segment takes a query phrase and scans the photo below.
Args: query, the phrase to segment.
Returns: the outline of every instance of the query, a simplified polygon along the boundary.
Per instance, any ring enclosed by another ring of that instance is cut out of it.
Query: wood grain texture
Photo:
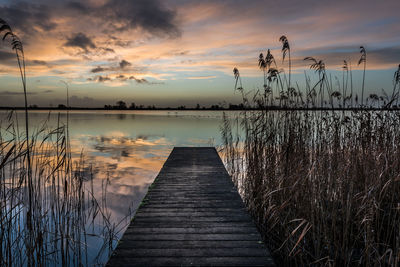
[[[131,223],[124,234],[106,266],[274,266],[273,260],[268,250],[262,242],[261,236],[257,230],[229,176],[217,152],[214,147],[201,148],[175,147],[148,192]]]

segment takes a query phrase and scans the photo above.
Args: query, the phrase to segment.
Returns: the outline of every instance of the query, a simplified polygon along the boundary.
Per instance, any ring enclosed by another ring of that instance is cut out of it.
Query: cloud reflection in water
[[[223,112],[198,111],[176,111],[172,112],[158,111],[123,111],[71,111],[69,115],[69,131],[72,156],[74,160],[79,160],[82,154],[85,165],[79,170],[89,186],[93,183],[93,192],[101,206],[105,200],[106,211],[111,225],[116,225],[117,237],[121,236],[135,211],[146,193],[149,186],[157,175],[168,156],[174,146],[204,146],[217,145],[221,143],[219,129]],[[50,130],[57,127],[58,112],[38,111],[30,111],[30,124],[33,132],[45,122]],[[102,242],[99,238],[92,236],[87,240],[88,248],[89,262],[95,262],[94,258],[98,252]],[[66,124],[66,115],[63,111],[60,115],[60,124]],[[18,112],[19,121],[23,121],[23,112]],[[103,255],[99,262],[107,261],[107,255]],[[102,199],[105,193],[106,199]]]
[[[85,147],[86,161],[93,164],[94,182],[95,192],[102,192],[103,179],[107,179],[111,182],[107,185],[107,203],[113,221],[118,222],[129,214],[128,207],[134,211],[146,193],[148,187],[152,182],[158,173],[169,154],[173,146],[163,137],[150,138],[147,136],[141,136],[134,138],[127,135],[122,132],[113,131],[100,135],[87,137],[88,142],[84,143],[75,142],[73,146],[80,147]]]

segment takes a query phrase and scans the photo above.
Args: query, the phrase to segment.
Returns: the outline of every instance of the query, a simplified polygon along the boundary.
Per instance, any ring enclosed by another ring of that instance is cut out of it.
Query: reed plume
[[[303,59],[306,61],[311,61],[310,65],[310,69],[314,70],[318,75],[319,79],[312,89],[313,90],[319,85],[320,91],[319,89],[320,99],[320,108],[324,107],[323,106],[324,98],[324,85],[326,81],[326,74],[325,63],[321,60],[319,60],[319,61],[312,57],[307,57]]]
[[[286,36],[284,35],[282,35],[279,39],[279,40],[282,44],[282,48],[283,60],[284,61],[286,57],[286,55],[288,55],[289,67],[289,77],[288,88],[291,88],[291,52],[289,42]]]
[[[396,99],[396,106],[398,109],[398,99],[400,95],[400,65],[399,63],[398,69],[395,71],[393,80],[394,86],[392,94],[392,100]],[[397,93],[395,93],[397,85],[398,86],[398,90]]]
[[[11,48],[14,50],[16,57],[23,88],[24,99],[25,115],[25,121],[26,143],[27,180],[28,196],[29,206],[26,216],[26,226],[29,231],[33,231],[33,227],[32,223],[34,215],[32,196],[34,188],[33,187],[32,175],[30,143],[29,130],[28,102],[27,97],[26,71],[25,64],[25,58],[24,54],[23,45],[19,37],[13,32],[11,28],[6,21],[0,18],[0,34],[3,34],[2,40],[10,39]],[[32,248],[35,241],[32,239],[33,235],[32,234],[28,236],[28,242],[29,244],[28,249]],[[28,264],[31,264],[31,259],[28,257]]]
[[[292,106],[274,110],[262,104],[267,102],[266,96],[255,92],[252,102],[246,103],[252,110],[244,110],[235,120],[229,119],[224,115],[221,130],[224,144],[221,155],[232,178],[246,206],[261,232],[276,261],[283,266],[397,266],[400,261],[400,213],[398,198],[400,191],[400,131],[400,113],[398,109],[386,110],[385,99],[389,99],[383,90],[382,95],[370,93],[366,102],[354,109],[353,98],[358,103],[357,96],[353,97],[353,89],[351,62],[344,61],[342,83],[337,79],[338,90],[333,90],[332,77],[329,82],[325,62],[311,57],[304,58],[319,78],[313,87],[306,73],[305,102],[300,89],[281,90],[279,101],[295,100]],[[400,64],[393,78],[394,86],[391,99],[399,99]],[[279,76],[278,68],[271,68],[265,56],[264,60],[268,66],[267,79],[269,83],[277,81]],[[325,91],[330,100],[331,111],[323,106]],[[343,110],[334,110],[333,99],[343,103]],[[320,107],[315,109],[314,100],[320,96]],[[364,48],[361,59],[365,69],[366,53]],[[350,78],[350,96],[347,95],[347,78]],[[345,109],[346,102],[350,99],[352,108]],[[313,108],[308,108],[308,102],[313,103]],[[376,109],[382,100],[382,109]],[[238,73],[234,72],[237,84]]]
[[[359,65],[363,63],[363,72],[362,87],[361,102],[361,106],[363,106],[364,100],[364,89],[365,81],[366,63],[366,48],[365,50],[364,46],[360,46],[360,52],[361,56],[358,62],[358,66]]]
[[[265,90],[266,84],[266,74],[265,76],[266,70],[266,66],[267,68],[266,62],[264,58],[264,57],[263,53],[260,53],[258,61],[258,64],[260,68],[263,72],[263,78],[264,82],[263,86]]]
[[[101,237],[101,232],[108,233],[104,243],[115,243],[114,227],[109,223],[107,212],[100,206],[94,196],[93,190],[86,188],[85,181],[91,180],[84,175],[91,172],[89,167],[84,163],[83,156],[77,161],[72,161],[68,130],[68,118],[66,126],[61,120],[59,113],[57,119],[57,127],[53,129],[49,128],[46,121],[41,125],[35,125],[31,135],[29,125],[27,91],[24,48],[21,41],[4,20],[0,19],[0,33],[3,41],[10,41],[11,47],[16,56],[23,87],[25,110],[25,131],[22,135],[19,131],[18,112],[10,111],[0,122],[0,239],[1,243],[0,252],[0,266],[47,266],[60,265],[65,266],[74,265],[79,266],[88,265],[87,244],[87,231],[90,224],[96,224],[100,232],[92,231],[91,237]],[[67,88],[67,106],[69,109],[69,101],[68,84],[65,84]]]

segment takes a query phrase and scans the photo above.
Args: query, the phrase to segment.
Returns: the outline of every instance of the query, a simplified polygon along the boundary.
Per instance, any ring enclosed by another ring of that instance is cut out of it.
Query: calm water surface
[[[110,217],[111,223],[117,225],[118,237],[121,237],[132,216],[146,193],[148,188],[158,173],[174,146],[220,146],[222,141],[220,131],[222,116],[222,111],[70,111],[69,116],[69,131],[73,158],[78,159],[82,152],[86,163],[92,165],[94,191],[98,199],[102,199],[102,192],[106,192],[107,207]],[[32,132],[46,121],[50,129],[56,127],[59,114],[61,123],[66,125],[66,113],[55,111],[30,111],[30,126]],[[102,243],[95,238],[90,238],[88,242],[90,257],[89,262],[94,263],[94,258]],[[19,111],[19,125],[23,125],[23,112]],[[107,260],[107,256],[103,255],[99,261],[103,262]],[[6,114],[3,110],[1,118]],[[234,111],[229,114],[234,115]],[[104,189],[107,183],[106,191]]]

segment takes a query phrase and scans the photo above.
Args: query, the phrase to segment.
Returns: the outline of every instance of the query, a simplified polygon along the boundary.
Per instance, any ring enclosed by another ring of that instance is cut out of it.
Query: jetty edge
[[[263,243],[262,238],[228,174],[219,155],[214,147],[174,147],[171,153],[147,193],[126,231],[111,256],[106,266],[275,266],[274,262],[269,251]]]

